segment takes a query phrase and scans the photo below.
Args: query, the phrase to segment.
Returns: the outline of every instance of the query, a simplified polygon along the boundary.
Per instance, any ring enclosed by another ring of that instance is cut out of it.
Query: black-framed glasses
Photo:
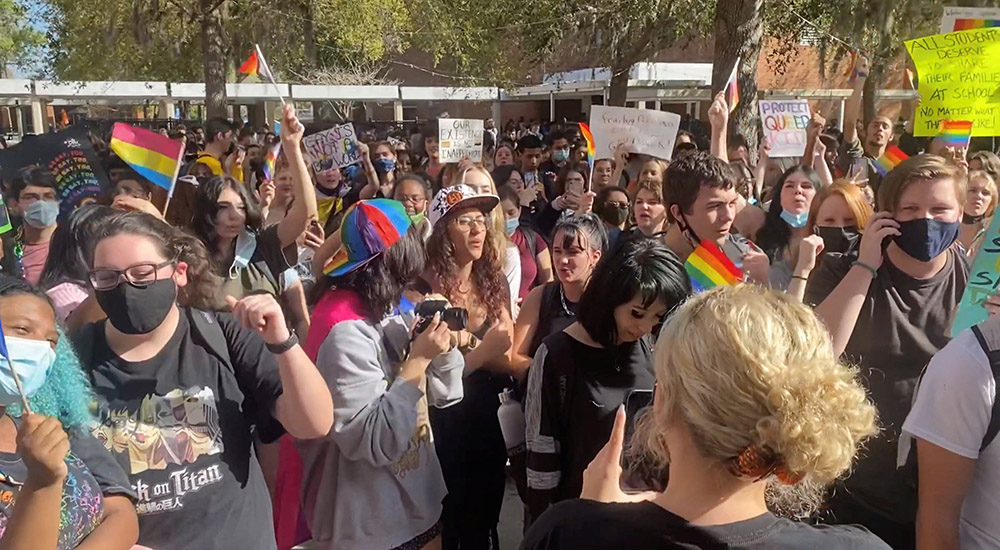
[[[111,290],[117,287],[123,279],[134,287],[144,288],[158,280],[158,271],[166,266],[175,264],[177,260],[169,260],[158,264],[150,262],[133,265],[123,270],[107,269],[92,270],[89,274],[90,281],[95,290]]]

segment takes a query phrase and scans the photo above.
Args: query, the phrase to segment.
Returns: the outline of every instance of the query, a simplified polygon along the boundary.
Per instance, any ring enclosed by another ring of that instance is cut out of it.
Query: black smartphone
[[[652,411],[654,390],[631,390],[626,398],[625,404],[627,419],[622,452],[620,461],[622,472],[620,479],[620,489],[627,494],[649,491],[662,492],[666,486],[667,472],[664,468],[659,467],[640,443],[633,441],[637,423],[642,416]]]

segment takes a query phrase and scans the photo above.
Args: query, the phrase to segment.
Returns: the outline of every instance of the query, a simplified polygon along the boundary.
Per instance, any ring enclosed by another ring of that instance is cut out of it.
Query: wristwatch
[[[299,344],[299,340],[294,330],[291,330],[289,338],[281,344],[274,344],[266,343],[266,347],[273,355],[281,355]]]

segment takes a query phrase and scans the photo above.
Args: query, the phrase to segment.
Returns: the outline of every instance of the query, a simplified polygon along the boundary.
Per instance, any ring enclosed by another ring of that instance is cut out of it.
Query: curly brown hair
[[[493,236],[494,228],[487,223],[482,256],[472,264],[471,280],[476,298],[485,306],[487,313],[486,321],[490,326],[498,320],[501,311],[509,307],[509,287],[503,272],[503,255],[505,251],[497,249]],[[436,225],[426,245],[428,266],[433,274],[440,282],[446,299],[453,300],[460,283],[458,276],[458,267],[454,259],[455,247],[448,235],[447,226],[454,220],[443,220]]]

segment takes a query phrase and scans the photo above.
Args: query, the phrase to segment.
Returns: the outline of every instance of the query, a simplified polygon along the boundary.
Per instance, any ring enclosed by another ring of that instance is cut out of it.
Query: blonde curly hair
[[[775,458],[770,471],[776,467],[792,475],[793,484],[768,483],[768,503],[773,511],[798,516],[807,515],[819,505],[822,489],[847,472],[864,441],[876,433],[876,410],[858,379],[857,370],[837,361],[829,336],[811,310],[785,295],[748,284],[714,289],[695,296],[677,310],[660,333],[654,356],[658,398],[664,406],[640,418],[640,441],[653,461],[664,467],[670,459],[663,435],[672,421],[685,423],[699,452],[722,472],[749,447],[765,450]]]

